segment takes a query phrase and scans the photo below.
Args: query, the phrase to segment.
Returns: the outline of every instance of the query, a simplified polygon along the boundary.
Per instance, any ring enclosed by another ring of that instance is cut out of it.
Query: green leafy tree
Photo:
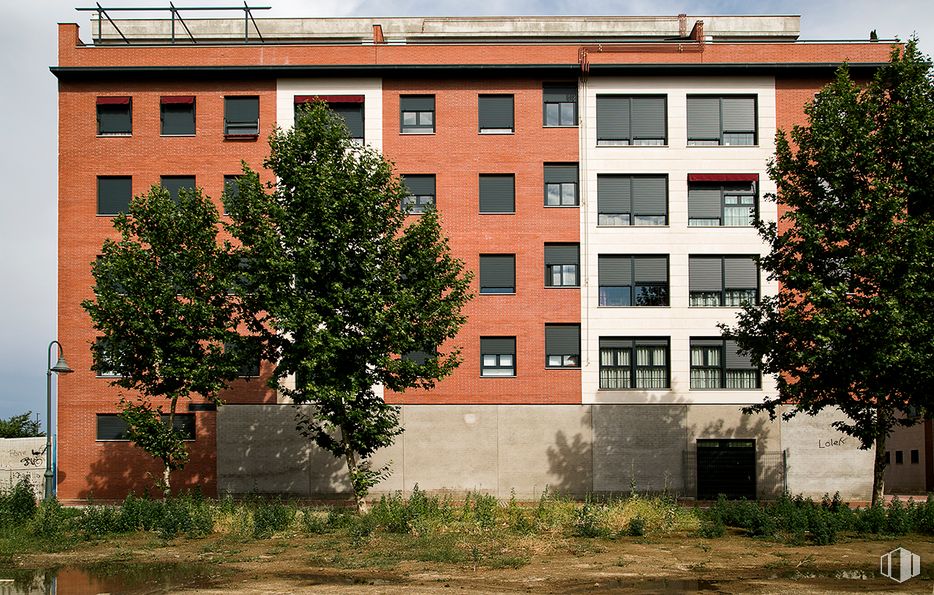
[[[217,403],[219,391],[237,374],[238,362],[224,351],[224,344],[236,341],[236,301],[230,296],[233,270],[229,244],[218,242],[218,215],[213,203],[198,190],[182,190],[175,201],[164,188],[155,185],[148,194],[133,198],[127,213],[115,217],[113,224],[121,239],[104,241],[102,254],[92,266],[95,298],[81,303],[101,336],[92,346],[94,371],[115,375],[111,384],[140,393],[136,403],[121,399],[122,418],[127,422],[130,439],[140,448],[163,463],[162,487],[166,496],[170,494],[170,472],[182,468],[189,458],[183,434],[174,427],[178,401],[197,394]]]
[[[32,419],[33,411],[28,411],[22,414],[12,416],[7,419],[0,419],[0,438],[44,437],[45,433],[40,430],[40,425],[37,419]]]
[[[848,419],[833,423],[837,429],[858,439],[863,449],[875,448],[872,502],[882,501],[886,439],[895,426],[916,424],[918,412],[930,411],[934,385],[934,195],[934,92],[929,61],[919,53],[915,39],[902,48],[894,49],[890,63],[880,69],[868,85],[855,84],[844,67],[805,109],[810,125],[794,127],[789,137],[779,131],[775,157],[768,172],[777,185],[780,225],[757,222],[758,231],[772,249],[761,261],[762,268],[781,284],[780,294],[745,307],[734,327],[722,326],[725,335],[736,339],[741,349],[764,363],[764,372],[776,374],[778,394],[746,411],[775,411],[786,404],[785,418],[801,412],[813,415],[828,406],[840,409]]]
[[[400,432],[397,408],[386,404],[373,387],[380,385],[399,392],[411,387],[431,388],[460,363],[457,349],[443,353],[438,349],[455,335],[465,319],[460,310],[469,298],[469,276],[463,273],[463,263],[452,257],[433,209],[409,222],[399,207],[407,193],[392,173],[392,168],[375,150],[352,143],[342,120],[319,102],[300,114],[293,130],[275,132],[270,138],[271,153],[264,165],[276,176],[277,184],[263,187],[256,174],[245,167],[236,192],[224,197],[232,222],[228,230],[243,245],[238,255],[246,266],[241,276],[249,288],[243,292],[243,307],[252,316],[254,332],[263,334],[266,358],[277,363],[270,384],[298,404],[313,404],[313,415],[299,414],[299,431],[320,447],[345,460],[358,510],[366,510],[365,494],[388,472],[388,468],[372,469],[370,456],[378,449],[389,445]],[[427,352],[426,359],[399,357],[412,352]]]

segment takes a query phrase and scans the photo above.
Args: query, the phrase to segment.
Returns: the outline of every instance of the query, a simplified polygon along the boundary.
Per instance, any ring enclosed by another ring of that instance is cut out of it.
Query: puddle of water
[[[155,593],[164,593],[183,588],[214,587],[222,583],[221,579],[230,573],[218,567],[199,564],[165,564],[107,563],[77,567],[68,566],[41,570],[28,570],[12,568],[0,568],[0,595],[95,595],[103,593],[118,593],[132,595]]]

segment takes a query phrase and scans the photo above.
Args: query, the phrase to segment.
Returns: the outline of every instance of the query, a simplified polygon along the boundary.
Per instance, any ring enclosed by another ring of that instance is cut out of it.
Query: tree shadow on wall
[[[548,447],[546,452],[548,460],[549,474],[553,479],[548,486],[549,490],[564,495],[575,497],[581,497],[592,491],[593,465],[593,453],[591,441],[581,433],[577,433],[570,437],[563,431],[558,431],[555,435],[554,445]],[[589,427],[591,423],[591,416],[588,411],[581,419],[581,426]]]
[[[691,430],[696,439],[714,438],[727,439],[755,439],[756,463],[756,492],[758,498],[776,498],[783,493],[785,484],[785,473],[783,453],[770,439],[771,427],[774,422],[770,421],[767,414],[742,414],[738,424],[728,425],[722,419],[707,423],[698,431]]]

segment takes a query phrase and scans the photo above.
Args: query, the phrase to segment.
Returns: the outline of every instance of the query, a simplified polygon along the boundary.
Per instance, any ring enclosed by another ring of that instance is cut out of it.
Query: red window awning
[[[193,104],[195,100],[195,96],[161,96],[161,104]]]
[[[759,182],[759,174],[688,174],[688,182]]]
[[[96,105],[126,105],[130,104],[131,97],[127,96],[100,96],[96,98]]]
[[[360,104],[364,103],[364,95],[296,95],[294,99],[294,104],[300,104],[311,103],[317,100],[323,101],[330,104],[337,103],[356,103]]]

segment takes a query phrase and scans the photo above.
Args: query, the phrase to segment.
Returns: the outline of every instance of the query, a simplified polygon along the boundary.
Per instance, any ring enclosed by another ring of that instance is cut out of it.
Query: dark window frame
[[[688,182],[688,227],[715,227],[748,228],[754,227],[752,222],[746,225],[726,225],[726,211],[728,207],[726,203],[727,196],[733,196],[752,197],[752,216],[753,222],[759,215],[759,205],[758,184],[754,182],[748,182],[750,190],[739,190],[738,186],[748,184],[744,182]],[[698,190],[702,189],[719,190],[720,194],[720,209],[719,224],[703,223],[708,218],[691,218],[690,213],[691,206],[690,195],[692,189]],[[699,223],[692,223],[692,221],[699,221]]]
[[[604,391],[633,390],[671,390],[671,337],[604,337],[600,336],[598,344],[598,390]],[[640,382],[639,369],[665,368],[664,377],[665,386],[639,386]],[[652,355],[653,361],[651,365],[638,365],[638,349],[659,348],[664,348],[665,365],[658,365],[654,360],[654,351]],[[628,386],[610,386],[610,370],[617,370],[616,376],[620,375],[619,370],[625,370],[628,374]],[[628,365],[621,365],[619,355],[624,351],[628,352]],[[631,343],[627,346],[615,346],[605,345],[604,343]],[[605,363],[607,359],[613,359],[610,364]]]
[[[260,111],[259,106],[260,100],[259,96],[253,95],[232,95],[224,97],[224,133],[225,137],[236,138],[258,138],[259,132]],[[231,120],[229,116],[229,104],[230,100],[248,100],[246,99],[255,100],[256,110],[256,116],[255,120]],[[248,127],[248,123],[253,125]]]
[[[186,432],[185,442],[193,442],[197,440],[197,423],[195,413],[187,412],[189,413],[176,413],[174,423],[175,428],[185,430],[190,428],[190,432]],[[101,422],[102,418],[119,418],[119,414],[111,413],[95,413],[95,442],[128,442],[131,440],[127,437],[107,438],[101,438]],[[163,413],[162,416],[163,421],[167,420],[168,414]]]
[[[197,177],[194,175],[162,175],[160,178],[160,185],[168,191],[173,200],[177,201],[178,197],[177,191],[183,188],[193,189],[197,188]],[[185,186],[180,186],[177,188],[174,197],[172,194],[172,189],[165,186],[165,180],[186,180],[191,178],[192,182],[191,187]]]
[[[545,367],[548,369],[581,369],[580,323],[545,323]],[[560,352],[557,349],[549,347],[548,332],[549,328],[576,328],[577,334],[577,340],[576,351],[569,353]],[[551,357],[556,357],[561,358],[559,364],[551,364]]]
[[[97,176],[97,202],[96,215],[103,217],[113,217],[126,212],[133,198],[132,189],[132,176],[110,175]],[[123,210],[119,210],[105,209],[102,208],[102,181],[113,181],[128,182],[129,186],[129,194],[127,197],[126,205]]]
[[[434,94],[411,94],[409,95],[400,95],[400,134],[419,135],[434,134],[436,131],[436,99]],[[431,110],[423,109],[405,109],[404,105],[406,98],[415,99],[426,99],[431,98],[432,106]],[[405,124],[406,114],[413,114],[415,119],[415,124]],[[430,124],[425,124],[421,121],[425,115],[430,113]]]
[[[549,163],[543,165],[544,206],[547,208],[574,208],[580,206],[579,173],[579,163]],[[573,182],[559,181],[549,181],[549,173],[553,179],[562,177],[558,174],[560,168],[569,168],[573,166],[575,169],[575,178]],[[558,194],[558,204],[549,204],[550,188],[557,186]],[[571,203],[564,203],[566,186],[572,186],[573,197]]]
[[[598,254],[598,307],[604,308],[627,307],[670,307],[670,254]],[[630,283],[626,285],[615,285],[604,284],[599,277],[599,262],[600,258],[617,259],[630,259]],[[666,263],[666,282],[662,284],[657,282],[636,282],[636,262],[640,259],[648,259],[650,258],[664,258]],[[609,293],[604,293],[604,288],[628,288],[628,304],[609,304]],[[652,303],[636,303],[644,293],[650,292],[653,288],[664,288],[664,295],[659,295],[665,303],[656,304]]]
[[[164,101],[165,97],[160,100],[160,136],[173,137],[186,137],[195,136],[197,132],[197,118],[196,97],[192,97],[191,102],[175,103],[168,103]],[[166,132],[166,117],[168,111],[170,113],[176,111],[181,112],[184,108],[190,110],[191,126],[190,132]]]
[[[132,130],[133,110],[132,97],[119,97],[127,100],[124,102],[103,103],[100,101],[108,98],[99,97],[96,106],[97,132],[97,136],[102,137],[121,137],[132,136]],[[119,116],[125,116],[127,120],[127,127],[122,130],[116,130],[110,131],[102,129],[102,115]]]
[[[515,120],[515,95],[508,93],[482,93],[478,95],[478,133],[484,135],[502,135],[515,134],[516,123]],[[510,98],[512,104],[511,123],[511,127],[484,127],[482,122],[483,118],[482,112],[483,108],[483,98],[506,98]]]
[[[478,204],[479,214],[484,215],[516,215],[516,177],[514,173],[482,173],[478,175]],[[511,210],[484,210],[484,203],[482,190],[483,186],[483,180],[491,178],[509,178],[512,180],[511,197]]]
[[[690,134],[690,123],[686,117],[687,129],[687,146],[736,146],[753,147],[758,146],[759,141],[758,132],[758,94],[687,94],[686,99],[686,104],[690,104],[690,98],[719,98],[719,137],[715,139],[711,137],[698,137],[692,138]],[[753,99],[753,121],[754,125],[752,130],[725,130],[723,122],[723,99]],[[735,143],[725,144],[724,139],[726,134],[752,134],[752,143]]]
[[[242,172],[241,174],[224,174],[223,179],[222,198],[228,188],[235,188],[235,193],[239,194],[239,189],[238,180],[243,176]],[[228,211],[226,203],[222,204],[223,210],[223,216],[228,216]]]
[[[688,304],[690,308],[713,308],[717,307],[730,308],[739,308],[743,307],[743,302],[727,305],[727,292],[745,292],[754,291],[755,295],[753,304],[759,304],[762,298],[761,285],[761,268],[755,259],[758,255],[748,254],[731,254],[727,255],[709,254],[691,254],[689,258],[689,300]],[[719,292],[712,290],[696,290],[691,288],[690,278],[691,262],[696,259],[720,259],[720,288]],[[726,280],[726,261],[730,259],[751,259],[756,267],[756,287],[728,287]],[[699,304],[695,305],[691,301],[696,297],[701,300],[702,296],[696,294],[707,294],[711,296],[718,293],[718,303],[709,305]]]
[[[627,146],[652,147],[667,147],[669,141],[668,128],[667,94],[648,93],[644,94],[633,94],[601,93],[596,95],[596,104],[598,105],[601,98],[628,99],[629,105],[629,120],[628,124],[629,134],[627,138],[601,138],[599,121],[596,122],[596,145],[612,147]],[[662,137],[655,136],[651,137],[638,137],[633,134],[632,99],[661,99],[664,116],[664,128]]]
[[[484,295],[516,295],[516,253],[487,253],[485,254],[480,254],[478,265],[479,294]],[[511,287],[490,285],[485,288],[483,284],[483,263],[485,258],[495,258],[502,259],[508,257],[512,259],[512,273],[513,283]]]
[[[515,336],[480,336],[480,376],[484,378],[513,378],[517,376],[517,342]],[[484,339],[512,339],[512,353],[500,353],[484,352]],[[488,371],[496,371],[498,370],[511,370],[511,374],[485,373]],[[511,357],[511,365],[503,363],[503,357]],[[486,364],[488,356],[494,358],[494,363],[490,365]]]
[[[545,243],[544,248],[545,286],[547,288],[580,288],[580,243]],[[571,246],[576,247],[577,254],[576,263],[558,263],[554,262],[550,263],[547,255],[549,247],[569,247]],[[566,275],[572,274],[564,267],[574,267],[573,271],[574,283],[564,283]],[[558,284],[553,283],[555,273],[559,273],[558,274],[562,282]],[[560,270],[556,271],[554,267],[560,267]]]
[[[579,112],[578,108],[579,98],[578,87],[576,83],[569,82],[567,83],[543,83],[543,127],[548,128],[574,128],[579,126]],[[557,101],[545,99],[549,91],[553,93],[573,88],[574,92],[574,101]],[[574,124],[565,124],[561,123],[564,110],[566,106],[571,106],[571,119]],[[558,123],[549,123],[549,106],[556,106]]]
[[[401,178],[404,186],[406,178],[431,179],[431,185],[432,189],[431,193],[424,193],[414,194],[410,192],[402,201],[401,208],[405,211],[407,215],[420,215],[426,212],[427,210],[436,208],[437,190],[437,181],[436,174],[401,174]]]
[[[756,366],[750,367],[729,367],[727,360],[727,349],[729,340],[721,337],[691,337],[689,341],[689,360],[690,368],[689,389],[700,391],[724,390],[729,391],[739,391],[762,390],[762,376],[761,367]],[[718,386],[695,386],[694,370],[718,370]],[[744,372],[751,370],[756,370],[755,386],[751,387],[737,386],[730,386],[731,377],[730,373]],[[704,349],[704,365],[698,365],[694,364],[694,349]],[[719,360],[718,364],[709,364],[708,350],[717,350]]]

